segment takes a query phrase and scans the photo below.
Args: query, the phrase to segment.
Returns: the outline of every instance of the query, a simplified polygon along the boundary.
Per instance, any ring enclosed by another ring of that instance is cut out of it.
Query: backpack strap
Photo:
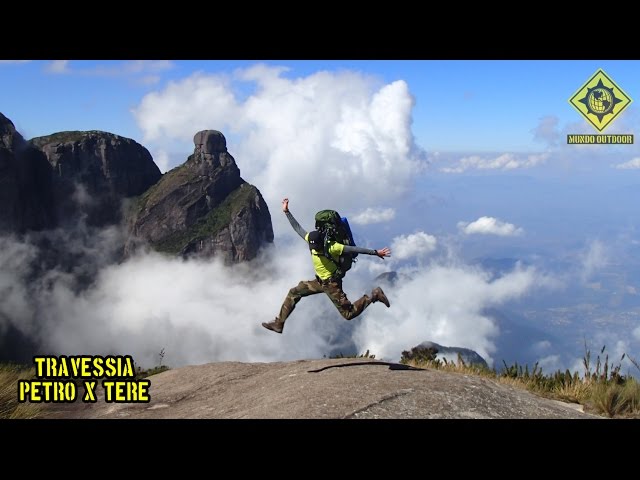
[[[333,263],[336,267],[333,277],[340,278],[344,278],[344,272],[340,269],[340,265],[335,260],[329,253],[328,249],[328,245],[331,239],[331,236],[329,230],[321,231],[323,230],[316,230],[309,233],[308,240],[310,250],[313,256],[313,250],[315,250],[316,254],[324,256]]]
[[[315,230],[310,232],[308,238],[309,249],[318,252],[324,252],[324,237],[320,231]]]

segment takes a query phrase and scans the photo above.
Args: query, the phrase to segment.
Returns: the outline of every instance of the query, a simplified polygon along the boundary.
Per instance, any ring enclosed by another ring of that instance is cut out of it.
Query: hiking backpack
[[[357,254],[351,254],[343,253],[339,258],[337,263],[329,253],[329,244],[333,241],[346,245],[355,246],[353,236],[348,221],[346,217],[342,217],[334,210],[320,210],[315,216],[315,225],[316,231],[309,233],[309,246],[310,250],[315,250],[323,255],[334,263],[338,268],[336,272],[341,279],[345,274],[350,269],[356,260]]]

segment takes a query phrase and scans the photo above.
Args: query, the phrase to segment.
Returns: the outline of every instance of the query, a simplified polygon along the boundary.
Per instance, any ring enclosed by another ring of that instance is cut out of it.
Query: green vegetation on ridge
[[[176,254],[180,253],[185,246],[193,242],[213,236],[230,224],[233,215],[244,206],[248,204],[252,198],[256,195],[257,191],[251,184],[243,183],[227,197],[220,205],[210,211],[204,216],[200,218],[190,227],[184,231],[176,232],[152,244],[153,248],[158,251],[165,253]]]
[[[620,374],[621,364],[615,365],[610,363],[608,354],[602,359],[606,347],[602,348],[595,362],[595,368],[592,372],[591,353],[585,345],[585,355],[583,359],[584,375],[580,376],[577,371],[572,374],[568,369],[564,372],[559,370],[552,374],[545,375],[536,363],[531,371],[527,365],[523,366],[516,363],[510,366],[503,362],[505,368],[499,373],[495,370],[465,363],[459,354],[456,362],[445,359],[436,359],[437,351],[431,348],[427,349],[416,347],[409,351],[403,351],[400,363],[422,368],[430,368],[457,373],[480,375],[507,384],[526,389],[544,397],[581,404],[589,411],[610,417],[629,417],[640,418],[640,383],[632,377]],[[640,369],[636,361],[630,358],[633,364]],[[624,353],[620,362],[625,358]]]
[[[138,214],[147,208],[148,203],[154,204],[172,191],[183,185],[187,184],[191,181],[196,181],[197,179],[191,171],[186,163],[184,163],[167,172],[152,186],[142,194],[138,198],[133,207],[135,211],[134,213]]]

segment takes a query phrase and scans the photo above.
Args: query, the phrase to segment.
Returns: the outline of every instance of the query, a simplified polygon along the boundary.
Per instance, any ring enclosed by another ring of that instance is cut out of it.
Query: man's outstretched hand
[[[288,198],[284,198],[282,201],[282,209],[285,213],[289,211],[288,206],[289,201]]]

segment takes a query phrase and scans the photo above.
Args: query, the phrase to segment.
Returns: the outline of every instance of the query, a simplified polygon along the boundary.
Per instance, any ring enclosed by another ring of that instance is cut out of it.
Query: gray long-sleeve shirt
[[[306,241],[306,237],[308,233],[297,221],[293,216],[290,211],[285,212],[285,213],[292,227],[301,238]],[[345,245],[343,252],[346,253],[353,253],[362,254],[377,255],[377,251],[373,249],[369,249],[361,247]]]

